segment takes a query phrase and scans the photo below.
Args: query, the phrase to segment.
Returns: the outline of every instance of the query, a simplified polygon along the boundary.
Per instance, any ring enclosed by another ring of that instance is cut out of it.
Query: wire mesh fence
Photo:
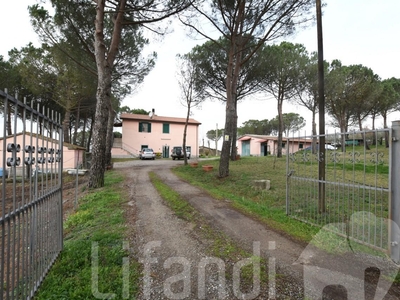
[[[42,108],[42,113],[38,104],[35,110],[32,105],[28,106],[26,101],[22,102],[0,90],[1,108],[0,115],[2,120],[1,153],[1,190],[2,198],[0,212],[0,299],[31,299],[51,266],[62,249],[62,158],[62,129],[53,112]]]
[[[358,242],[384,251],[388,250],[389,241],[390,195],[389,191],[390,173],[390,150],[387,142],[390,135],[390,128],[381,130],[339,133],[324,136],[326,141],[324,146],[319,145],[320,136],[292,137],[288,143],[297,144],[301,141],[306,146],[296,152],[292,151],[287,157],[287,213],[292,217],[314,225],[326,228],[330,228],[338,234],[352,239]],[[322,172],[320,164],[325,164]]]

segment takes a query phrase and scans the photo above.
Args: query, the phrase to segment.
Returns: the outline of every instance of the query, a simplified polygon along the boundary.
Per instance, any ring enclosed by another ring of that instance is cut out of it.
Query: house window
[[[299,143],[299,149],[303,149],[303,143]]]
[[[151,123],[147,122],[139,122],[139,132],[149,132],[150,134],[151,130]]]
[[[282,143],[282,148],[285,148],[285,143]]]
[[[164,123],[163,126],[163,133],[167,133],[166,134],[170,133],[170,124],[166,123]]]

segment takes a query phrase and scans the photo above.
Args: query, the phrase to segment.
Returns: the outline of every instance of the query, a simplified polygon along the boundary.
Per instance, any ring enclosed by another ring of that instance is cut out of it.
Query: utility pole
[[[319,153],[318,167],[319,187],[319,201],[318,205],[319,213],[324,213],[326,209],[325,200],[325,165],[326,161],[325,138],[325,108],[324,85],[324,70],[323,47],[322,17],[321,4],[321,0],[316,0],[317,29],[318,47],[318,84],[319,118],[319,145],[318,149]]]

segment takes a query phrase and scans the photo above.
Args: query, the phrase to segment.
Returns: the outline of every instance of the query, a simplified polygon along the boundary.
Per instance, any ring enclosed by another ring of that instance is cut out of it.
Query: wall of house
[[[32,156],[36,158],[36,155],[41,156],[37,153],[38,147],[43,147],[50,148],[59,149],[58,144],[49,141],[43,140],[39,138],[38,142],[39,146],[37,144],[37,140],[34,135],[31,140],[30,135],[23,135],[21,134],[16,136],[16,144],[20,144],[20,152],[17,152],[17,157],[21,158],[21,162],[19,166],[20,168],[24,165],[23,161],[23,157],[28,157],[27,153],[23,152],[24,139],[25,137],[25,146],[31,145],[35,147],[35,152]],[[83,159],[85,151],[82,149],[69,149],[64,143],[63,150],[63,169],[75,168],[78,161],[83,163]],[[5,150],[5,157],[7,158],[12,156],[11,152],[7,152],[7,149],[3,149],[3,147],[0,147],[0,157],[2,158]],[[14,137],[10,137],[6,139],[6,148],[9,143],[14,143]],[[0,159],[0,168],[3,168],[3,159]],[[6,164],[5,168],[9,168]],[[0,141],[3,143],[3,140]]]
[[[238,141],[238,154],[240,154],[242,156],[246,156],[246,153],[242,153],[243,147],[242,143],[245,142],[245,143],[249,143],[249,154],[252,156],[260,156],[261,154],[261,143],[264,143],[265,141],[265,140],[252,137],[250,140],[240,141]]]
[[[243,156],[242,151],[242,142],[249,142],[250,147],[250,156],[261,156],[261,144],[266,142],[269,151],[271,155],[277,155],[277,148],[278,144],[275,139],[271,139],[267,141],[264,139],[259,139],[255,137],[251,137],[250,140],[238,141],[238,153]],[[312,142],[301,141],[301,142],[294,140],[289,143],[285,140],[282,142],[286,145],[282,149],[282,154],[286,156],[286,153],[293,153],[301,150],[300,145],[301,144],[303,145],[303,149],[310,146]]]
[[[127,119],[123,121],[122,132],[122,148],[135,155],[138,155],[142,145],[146,145],[151,148],[156,152],[162,152],[164,146],[169,146],[169,153],[174,146],[181,146],[183,142],[183,136],[184,124],[169,123],[169,133],[163,133],[163,122],[151,122],[151,132],[139,132],[139,121]],[[198,126],[189,124],[187,130],[186,145],[191,147],[191,154],[193,157],[198,156]]]
[[[66,147],[64,147],[63,156],[64,157],[63,162],[63,169],[67,169],[76,168],[77,164],[79,166],[83,164],[84,162],[84,157],[85,151],[83,150],[69,149]],[[84,170],[86,167],[83,166]]]

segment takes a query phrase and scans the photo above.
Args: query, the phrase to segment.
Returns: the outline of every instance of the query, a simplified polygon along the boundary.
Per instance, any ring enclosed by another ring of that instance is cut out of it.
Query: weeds
[[[129,250],[123,248],[123,242],[125,238],[125,221],[122,206],[125,200],[119,187],[124,179],[111,170],[105,174],[105,187],[92,192],[79,200],[80,205],[76,212],[68,217],[65,223],[65,236],[64,249],[58,259],[49,272],[35,297],[38,300],[43,299],[47,300],[54,299],[94,299],[93,293],[98,292],[100,296],[110,295],[114,294],[116,299],[122,299],[127,292],[123,290],[124,285],[122,272],[123,268],[123,259],[129,256]],[[139,266],[137,262],[130,260],[129,277],[129,292],[131,296],[136,294],[138,289]],[[98,256],[98,268],[93,270],[93,249],[96,249]],[[93,282],[93,272],[97,272],[98,282]]]

